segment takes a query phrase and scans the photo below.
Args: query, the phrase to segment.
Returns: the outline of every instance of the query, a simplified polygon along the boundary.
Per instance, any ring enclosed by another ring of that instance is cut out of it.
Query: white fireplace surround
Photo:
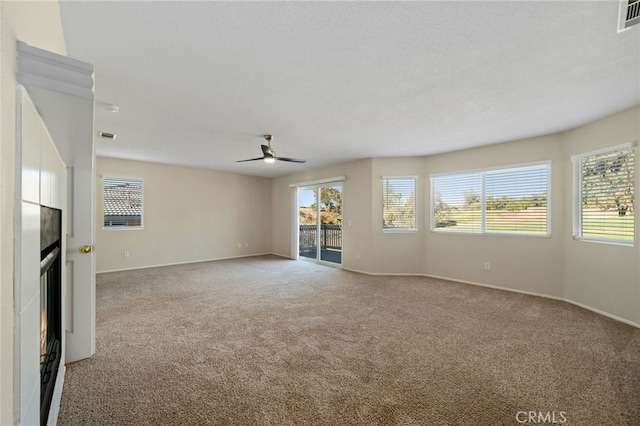
[[[14,402],[17,423],[25,425],[56,425],[64,379],[65,370],[64,363],[68,362],[69,344],[93,348],[95,335],[90,333],[80,337],[89,343],[81,345],[69,340],[74,320],[84,320],[74,317],[73,306],[90,306],[89,310],[81,316],[93,315],[90,302],[75,300],[76,295],[69,290],[69,269],[67,251],[69,231],[73,229],[73,219],[71,215],[72,197],[67,183],[72,184],[74,167],[94,169],[93,136],[93,69],[91,65],[49,52],[18,42],[18,80],[16,122],[16,152],[18,169],[16,186],[17,210],[15,249],[15,335]],[[40,419],[40,205],[62,210],[62,245],[61,249],[62,279],[62,354],[48,419]]]
[[[62,225],[62,234],[66,232],[66,166],[59,155],[47,129],[25,90],[20,88],[19,100],[21,125],[18,127],[21,138],[22,190],[20,206],[21,232],[19,256],[16,260],[19,264],[20,278],[16,291],[16,306],[20,306],[16,323],[20,329],[16,337],[19,341],[20,356],[15,359],[19,364],[19,391],[21,424],[35,425],[40,423],[40,285],[40,205],[63,210]],[[56,419],[64,380],[64,366],[58,370],[50,412]],[[61,364],[64,363],[64,334],[62,340],[62,353]],[[66,246],[63,238],[61,251],[63,257]],[[64,310],[65,288],[62,287],[62,297]],[[62,274],[62,283],[65,279],[64,268]],[[47,424],[56,424],[54,420]],[[61,326],[64,328],[64,317]]]

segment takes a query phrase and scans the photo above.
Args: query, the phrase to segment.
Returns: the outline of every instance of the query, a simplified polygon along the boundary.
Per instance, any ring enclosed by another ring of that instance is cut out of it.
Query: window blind
[[[486,231],[493,232],[533,233],[542,234],[547,233],[547,184],[548,166],[534,166],[486,172]]]
[[[635,207],[634,203],[635,175],[635,147],[628,144],[607,150],[583,154],[574,158],[576,169],[576,189],[577,195],[575,236],[578,238],[626,243],[634,243],[634,219]]]
[[[432,184],[433,193],[432,200],[432,229],[437,231],[482,233],[482,184],[483,178],[481,172],[471,172],[432,177]]]
[[[383,177],[382,182],[382,186],[383,222],[382,227],[384,231],[417,231],[416,214],[416,199],[417,177]]]
[[[550,167],[548,163],[541,164],[432,176],[432,188],[432,230],[438,232],[495,233],[545,235],[549,233],[548,199]]]

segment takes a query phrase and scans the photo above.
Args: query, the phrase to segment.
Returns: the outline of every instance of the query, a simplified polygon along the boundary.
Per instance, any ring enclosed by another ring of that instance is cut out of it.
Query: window
[[[103,229],[129,229],[133,228],[140,229],[143,227],[143,183],[142,179],[103,177]]]
[[[550,217],[548,213],[550,176],[550,163],[546,162],[541,164],[432,176],[431,230],[436,232],[487,233],[548,236],[550,232]]]
[[[607,149],[583,154],[572,157],[574,162],[575,182],[575,202],[574,237],[578,239],[627,244],[634,244],[634,206],[635,170],[635,148],[633,144],[626,144]]]
[[[408,177],[383,177],[382,182],[383,224],[382,223],[383,231],[417,231],[416,214],[416,197],[417,177],[406,176]]]

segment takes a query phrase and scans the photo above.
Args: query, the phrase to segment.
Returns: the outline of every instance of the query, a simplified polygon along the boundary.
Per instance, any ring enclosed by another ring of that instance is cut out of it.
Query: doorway
[[[315,260],[319,262],[326,262],[336,265],[342,265],[342,201],[343,191],[341,183],[313,186],[298,188],[298,251],[299,257]]]

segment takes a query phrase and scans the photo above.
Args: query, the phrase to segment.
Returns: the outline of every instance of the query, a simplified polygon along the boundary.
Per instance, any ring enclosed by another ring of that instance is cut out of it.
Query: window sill
[[[450,235],[483,236],[515,237],[536,238],[545,238],[550,239],[552,234],[546,233],[535,234],[533,233],[522,233],[490,232],[478,232],[456,231],[437,231],[433,229],[429,231],[434,234]]]
[[[591,243],[603,244],[620,246],[627,247],[634,247],[635,245],[634,241],[627,241],[611,240],[591,238],[587,238],[578,236],[574,236],[573,239],[576,241]]]
[[[113,227],[102,227],[103,232],[104,231],[121,231],[126,230],[131,231],[138,230],[142,230],[145,228],[141,226],[135,227],[120,226],[122,227],[115,226],[111,226]]]

